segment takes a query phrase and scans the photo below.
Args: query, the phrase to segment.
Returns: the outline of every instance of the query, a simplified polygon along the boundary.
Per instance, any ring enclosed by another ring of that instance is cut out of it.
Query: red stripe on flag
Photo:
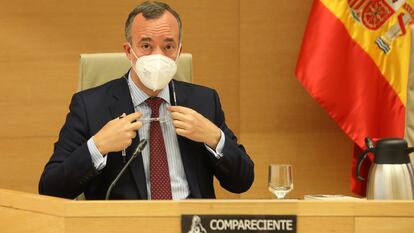
[[[352,8],[354,5],[358,0],[349,0],[348,3],[348,5]]]
[[[358,9],[360,8],[364,5],[370,2],[366,0],[360,0],[357,5],[355,5],[352,7],[356,10],[360,10]]]
[[[403,15],[402,13],[398,15],[398,22],[400,27],[401,33],[401,35],[405,35],[406,33],[405,25],[403,21]]]
[[[350,138],[361,148],[365,148],[364,139],[367,136],[379,138],[384,137],[403,137],[405,107],[371,58],[350,36],[342,22],[334,15],[319,1],[314,1],[312,10],[309,19],[296,69],[296,75],[305,88],[339,125]],[[363,195],[362,191],[355,186],[355,177],[353,173],[353,191]],[[373,41],[371,46],[376,46]]]

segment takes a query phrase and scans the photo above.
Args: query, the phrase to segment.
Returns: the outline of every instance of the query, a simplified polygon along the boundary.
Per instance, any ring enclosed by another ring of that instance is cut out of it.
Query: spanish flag
[[[411,31],[414,15],[414,0],[314,0],[304,37],[296,69],[296,76],[309,93],[326,111],[355,143],[351,184],[351,189],[355,194],[365,195],[366,184],[356,179],[355,175],[356,155],[365,148],[364,138],[368,136],[373,138],[394,137],[404,137],[407,100],[408,79],[410,70]],[[363,169],[363,176],[367,177],[369,162],[365,162]]]

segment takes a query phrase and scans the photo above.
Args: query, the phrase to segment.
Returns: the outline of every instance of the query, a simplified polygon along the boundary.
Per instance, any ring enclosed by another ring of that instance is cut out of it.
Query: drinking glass
[[[269,191],[270,191],[279,199],[283,199],[287,193],[291,191],[293,188],[292,167],[291,165],[285,164],[272,164],[270,165],[269,166],[268,185]]]

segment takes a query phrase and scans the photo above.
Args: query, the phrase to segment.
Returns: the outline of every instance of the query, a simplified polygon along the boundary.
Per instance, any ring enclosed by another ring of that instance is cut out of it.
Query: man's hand
[[[98,149],[101,154],[105,156],[107,153],[112,152],[120,151],[128,147],[132,143],[132,139],[136,137],[137,131],[142,125],[142,122],[137,121],[142,115],[139,111],[128,115],[124,113],[121,117],[114,119],[110,121],[93,136],[93,140]]]
[[[206,118],[197,112],[189,108],[184,107],[180,106],[171,106],[167,108],[171,113],[173,121],[173,124],[176,129],[176,133],[181,136],[185,137],[194,141],[201,142],[205,143],[206,145],[215,150],[219,141],[220,141],[221,133],[220,129],[214,124]]]

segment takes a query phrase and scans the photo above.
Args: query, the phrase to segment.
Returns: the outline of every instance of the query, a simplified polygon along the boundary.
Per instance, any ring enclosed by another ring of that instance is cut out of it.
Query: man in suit
[[[39,193],[73,199],[83,192],[87,199],[103,199],[110,184],[133,153],[140,140],[145,139],[149,141],[141,155],[136,158],[114,188],[110,199],[164,199],[215,198],[213,183],[214,176],[218,179],[222,187],[235,193],[248,191],[254,179],[254,165],[242,145],[237,143],[237,139],[226,124],[217,93],[209,88],[172,80],[176,70],[175,62],[181,51],[181,39],[182,27],[179,15],[166,4],[159,2],[144,2],[131,11],[125,25],[126,42],[122,45],[133,68],[122,77],[109,82],[101,86],[77,93],[73,96],[65,123],[62,128],[52,156],[46,165],[39,183]]]

